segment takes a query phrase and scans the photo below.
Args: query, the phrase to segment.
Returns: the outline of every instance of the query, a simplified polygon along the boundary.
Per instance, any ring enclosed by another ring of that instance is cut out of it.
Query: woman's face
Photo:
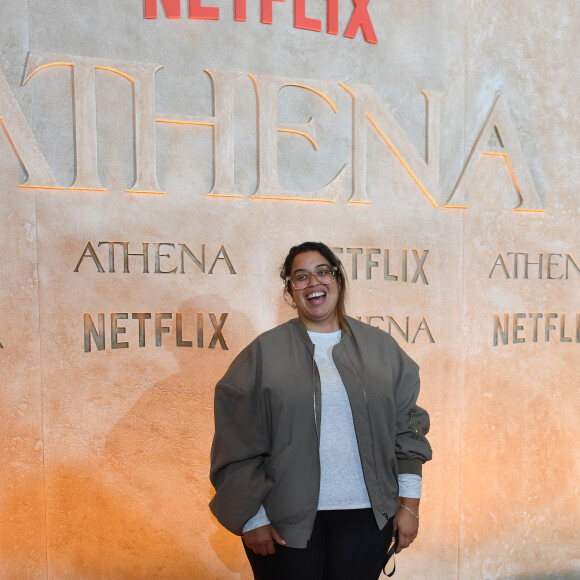
[[[290,288],[290,293],[296,306],[298,315],[308,330],[316,332],[332,332],[340,329],[337,314],[337,308],[339,292],[339,286],[336,277],[331,284],[326,285],[319,282],[314,275],[310,275],[307,287],[301,290]],[[292,262],[291,276],[300,271],[311,273],[322,266],[332,267],[330,263],[318,251],[309,251],[297,255]]]

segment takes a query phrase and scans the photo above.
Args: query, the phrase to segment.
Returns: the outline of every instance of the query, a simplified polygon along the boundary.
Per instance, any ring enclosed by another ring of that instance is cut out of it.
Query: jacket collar
[[[312,344],[310,337],[306,328],[304,324],[299,317],[292,319],[295,327],[300,337],[307,343]],[[348,317],[345,317],[345,328],[341,328],[341,341],[346,335],[352,333],[348,325]]]

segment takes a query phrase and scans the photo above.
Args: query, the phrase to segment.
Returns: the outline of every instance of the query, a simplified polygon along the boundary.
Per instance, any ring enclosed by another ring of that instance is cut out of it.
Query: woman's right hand
[[[275,554],[275,547],[274,543],[284,546],[285,542],[271,523],[246,532],[242,535],[245,545],[254,552],[259,555],[265,556]]]

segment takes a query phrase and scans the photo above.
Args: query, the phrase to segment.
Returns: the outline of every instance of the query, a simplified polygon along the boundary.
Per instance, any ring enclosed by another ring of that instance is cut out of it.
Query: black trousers
[[[372,510],[366,509],[322,511],[317,512],[311,537],[305,549],[298,549],[275,545],[276,554],[267,556],[258,555],[244,545],[245,550],[256,580],[377,580],[381,572],[388,549],[391,543],[393,519],[391,518],[382,530],[378,529]]]

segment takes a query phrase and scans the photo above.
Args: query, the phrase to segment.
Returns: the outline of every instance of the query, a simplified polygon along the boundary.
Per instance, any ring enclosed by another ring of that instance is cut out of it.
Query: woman
[[[340,260],[325,244],[308,241],[290,249],[280,274],[298,317],[259,336],[238,355],[215,389],[215,433],[211,455],[211,480],[217,492],[209,505],[217,519],[232,532],[241,536],[256,580],[378,579],[394,530],[398,530],[398,551],[409,546],[417,535],[422,464],[431,458],[431,449],[425,437],[429,427],[428,413],[416,405],[419,389],[418,367],[387,333],[345,315],[346,277]]]

